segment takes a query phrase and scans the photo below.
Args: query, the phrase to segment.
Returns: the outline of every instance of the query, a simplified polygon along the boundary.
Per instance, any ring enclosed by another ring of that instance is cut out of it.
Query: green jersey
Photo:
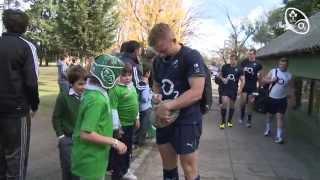
[[[103,136],[112,137],[113,130],[112,115],[108,95],[101,87],[93,86],[84,92],[83,98],[80,105],[78,116],[73,136],[73,140],[74,142],[72,150],[72,171],[75,175],[86,178],[95,178],[104,176],[107,168],[110,146],[106,145],[92,143],[84,140],[80,138],[80,132],[95,132]]]
[[[135,88],[132,84],[127,85],[117,84],[116,86],[109,91],[109,95],[112,109],[114,109],[118,111],[119,118],[121,123],[121,126],[132,126],[136,123],[135,122],[137,119],[139,111],[139,106],[138,95]]]

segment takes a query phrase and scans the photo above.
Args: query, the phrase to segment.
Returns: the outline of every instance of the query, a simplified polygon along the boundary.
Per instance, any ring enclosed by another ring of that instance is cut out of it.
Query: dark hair
[[[76,66],[73,66],[69,69],[68,74],[68,80],[70,84],[74,84],[76,82],[80,80],[86,80],[87,78],[87,72],[84,68],[79,65],[74,65]]]
[[[168,24],[162,23],[158,23],[160,24],[156,24],[151,30],[149,34],[148,41],[149,46],[154,47],[157,43],[160,40],[168,36],[168,35],[172,36],[173,40],[176,41],[174,37],[174,36],[173,32]]]
[[[146,74],[151,72],[151,66],[148,64],[144,64],[143,67],[143,76],[147,75]]]
[[[120,49],[120,53],[126,52],[128,42],[123,42],[121,45]]]
[[[17,33],[21,34],[25,33],[29,24],[29,18],[27,14],[20,10],[18,10],[8,9],[3,12],[2,20],[4,25],[8,32]]]
[[[136,50],[140,48],[141,48],[141,46],[139,42],[132,40],[130,41],[124,42],[121,47],[120,52],[134,53],[135,51]]]
[[[131,75],[132,75],[132,65],[128,63],[125,63],[124,67],[121,72],[122,77],[123,76],[128,74]]]
[[[252,53],[256,54],[256,49],[252,48],[248,51],[250,52],[254,52]]]
[[[280,58],[279,61],[279,62],[283,62],[289,64],[289,60],[287,58],[283,57],[284,58]]]

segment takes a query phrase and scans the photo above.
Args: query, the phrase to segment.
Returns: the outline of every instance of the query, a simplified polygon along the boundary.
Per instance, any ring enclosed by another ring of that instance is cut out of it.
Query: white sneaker
[[[281,138],[277,137],[275,140],[275,143],[278,144],[284,144],[284,140]]]
[[[243,120],[241,119],[238,120],[239,124],[243,124]]]
[[[128,171],[122,178],[125,180],[137,180],[137,176],[133,174],[133,173],[129,168]]]
[[[267,136],[265,137],[270,136],[271,132],[271,130],[270,129],[266,129],[264,133],[264,136]]]

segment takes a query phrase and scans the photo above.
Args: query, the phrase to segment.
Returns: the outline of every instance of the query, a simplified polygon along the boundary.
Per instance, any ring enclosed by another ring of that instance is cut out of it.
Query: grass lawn
[[[39,80],[39,89],[40,101],[40,105],[39,112],[43,115],[51,116],[51,113],[53,109],[55,102],[56,97],[59,91],[59,88],[57,82],[57,67],[55,66],[51,66],[47,67],[40,67]]]

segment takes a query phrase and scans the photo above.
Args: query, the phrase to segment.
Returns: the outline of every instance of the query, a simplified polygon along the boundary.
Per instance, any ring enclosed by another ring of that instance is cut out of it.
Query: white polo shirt
[[[276,99],[280,99],[284,98],[288,96],[289,82],[292,78],[292,74],[287,71],[284,72],[277,68],[277,76],[278,80],[271,90],[269,96],[272,98]],[[273,69],[269,72],[272,74],[272,78],[275,78],[276,76],[276,69]]]

